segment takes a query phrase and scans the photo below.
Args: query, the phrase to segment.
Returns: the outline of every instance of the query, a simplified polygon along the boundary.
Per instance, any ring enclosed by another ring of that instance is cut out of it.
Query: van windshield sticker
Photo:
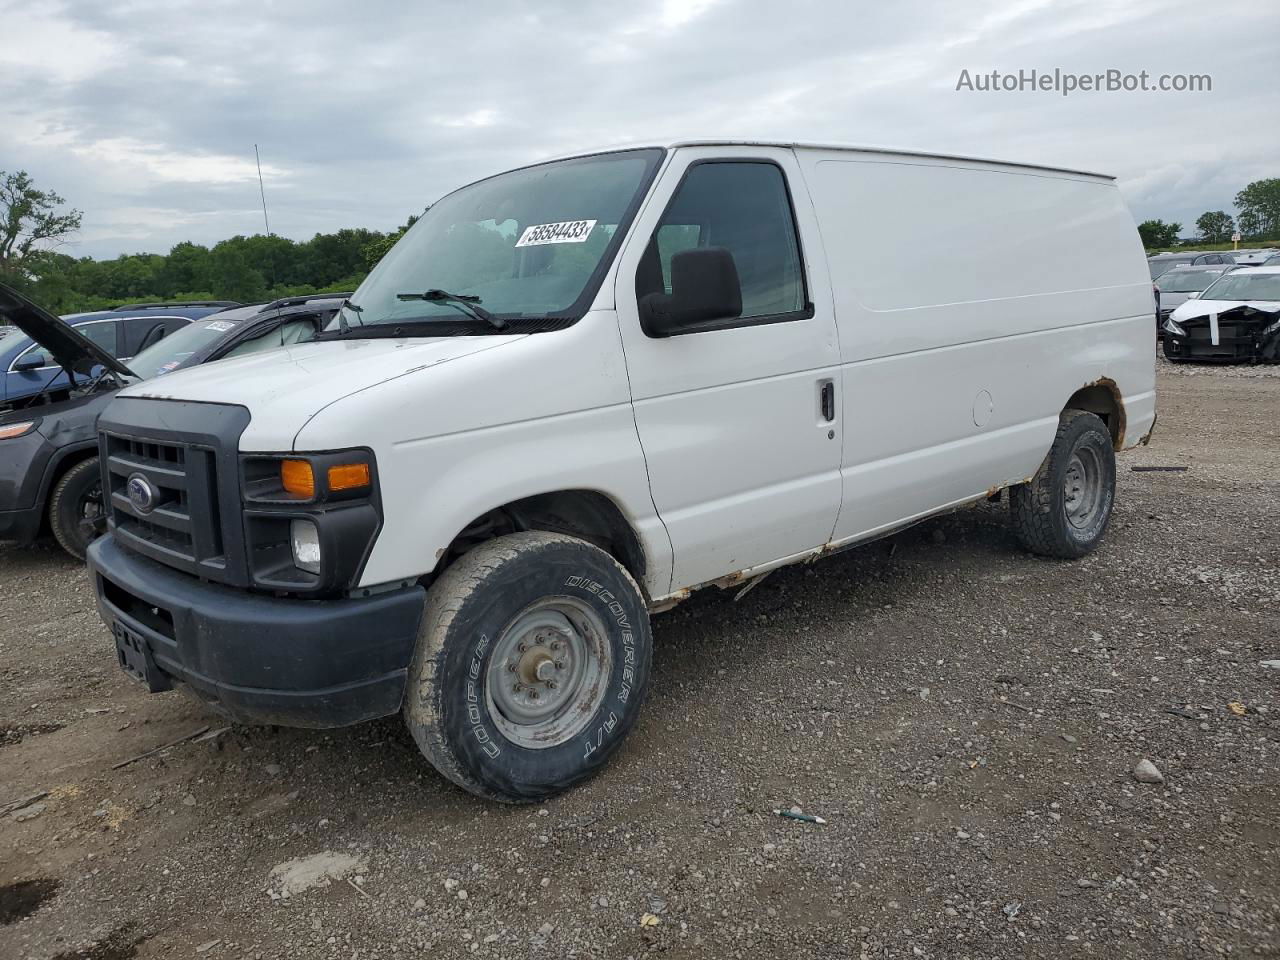
[[[592,219],[532,225],[526,228],[515,245],[517,247],[561,243],[581,243],[586,241],[597,221]]]
[[[225,321],[212,321],[207,325],[207,329],[216,331],[223,332],[233,329],[235,325],[233,322]]]

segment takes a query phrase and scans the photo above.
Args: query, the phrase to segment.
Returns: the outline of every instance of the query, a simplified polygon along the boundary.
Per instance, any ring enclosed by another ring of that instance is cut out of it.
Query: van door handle
[[[835,403],[834,386],[833,381],[828,380],[821,383],[820,390],[820,403],[822,415],[827,422],[835,421]]]

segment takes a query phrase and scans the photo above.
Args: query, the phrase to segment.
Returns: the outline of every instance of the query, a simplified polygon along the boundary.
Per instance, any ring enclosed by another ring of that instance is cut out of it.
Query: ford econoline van
[[[691,141],[599,152],[530,165],[464,186],[430,206],[312,343],[186,371],[124,389],[99,418],[99,445],[111,531],[88,551],[97,597],[123,669],[157,692],[179,683],[238,720],[328,728],[401,712],[423,753],[448,779],[481,796],[514,803],[541,800],[598,772],[635,723],[650,675],[650,617],[707,585],[732,586],[1007,490],[1013,528],[1024,547],[1049,557],[1077,558],[1099,546],[1113,508],[1116,451],[1145,442],[1155,420],[1152,286],[1135,226],[1111,178],[1086,172],[923,153],[787,143]]]

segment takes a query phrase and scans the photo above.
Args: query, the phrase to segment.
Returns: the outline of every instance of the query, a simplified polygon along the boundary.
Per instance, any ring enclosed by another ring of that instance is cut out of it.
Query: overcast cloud
[[[1136,217],[1180,220],[1187,236],[1201,211],[1232,208],[1234,193],[1251,180],[1280,175],[1275,40],[1280,34],[1280,5],[1269,2],[1218,7],[1199,0],[1005,0],[977,3],[709,0],[628,0],[624,2],[453,3],[134,0],[0,1],[0,169],[24,169],[84,212],[83,230],[66,252],[100,257],[139,251],[164,252],[181,239],[206,243],[263,230],[253,146],[259,144],[273,232],[298,239],[348,225],[388,229],[463,182],[539,158],[608,144],[674,136],[741,136],[896,145],[1090,169],[1117,175]],[[957,93],[959,73],[1057,68],[1074,72],[1210,73],[1210,93]]]

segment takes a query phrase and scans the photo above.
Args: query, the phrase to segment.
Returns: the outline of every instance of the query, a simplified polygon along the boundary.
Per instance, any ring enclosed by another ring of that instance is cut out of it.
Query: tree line
[[[273,235],[235,236],[210,246],[187,242],[177,243],[167,254],[135,253],[104,260],[70,256],[59,249],[81,225],[82,212],[62,209],[66,201],[55,192],[38,189],[27,172],[0,173],[0,279],[51,311],[60,314],[108,308],[130,302],[215,299],[248,303],[319,292],[353,290],[415,220],[413,216],[400,229],[386,233],[362,228],[345,228],[300,242]]]
[[[1230,242],[1234,233],[1239,232],[1244,242],[1263,242],[1280,237],[1280,177],[1254,181],[1237,193],[1234,202],[1237,213],[1235,217],[1221,210],[1203,212],[1196,220],[1197,237],[1195,242],[1207,244],[1221,244]],[[1145,247],[1149,249],[1179,246],[1183,224],[1156,219],[1145,221],[1138,225],[1139,234]]]

